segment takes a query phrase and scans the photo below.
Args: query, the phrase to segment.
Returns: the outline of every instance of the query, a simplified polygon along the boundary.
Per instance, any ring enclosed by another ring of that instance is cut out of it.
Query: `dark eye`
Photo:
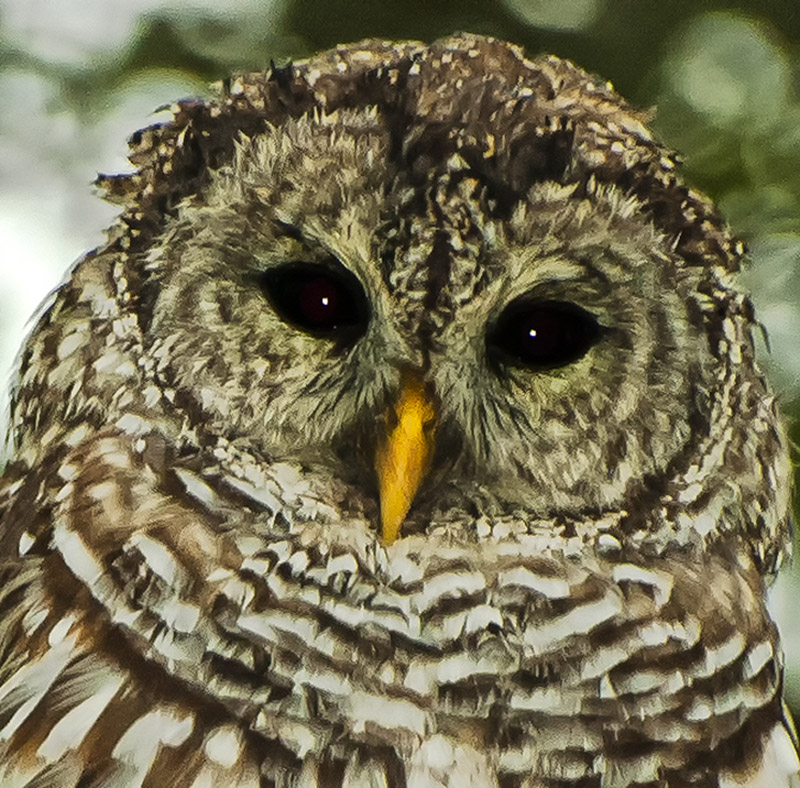
[[[533,300],[525,296],[509,303],[489,333],[488,348],[515,363],[539,369],[556,368],[570,363],[582,357],[600,338],[603,330],[594,316],[577,305],[567,302]]]
[[[364,333],[368,319],[368,307],[363,289],[355,276],[343,269],[335,269],[327,265],[301,262],[291,262],[266,271],[260,276],[260,285],[281,318],[295,326],[313,335],[337,338],[353,339]]]

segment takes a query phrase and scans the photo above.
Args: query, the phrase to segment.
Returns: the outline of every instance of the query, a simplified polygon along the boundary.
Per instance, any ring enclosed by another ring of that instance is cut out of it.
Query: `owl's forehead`
[[[274,176],[261,184],[265,201],[286,208],[303,172],[314,195],[294,213],[326,221],[348,195],[372,192],[375,232],[388,242],[380,260],[388,282],[399,257],[412,286],[418,271],[447,270],[451,283],[459,273],[466,288],[481,275],[473,270],[481,248],[542,183],[572,190],[576,200],[599,185],[613,187],[640,203],[641,213],[666,237],[674,240],[674,251],[690,265],[737,270],[741,251],[709,200],[685,187],[677,175],[675,157],[653,139],[642,120],[610,87],[570,63],[551,56],[528,59],[519,47],[480,36],[458,35],[432,43],[370,41],[336,48],[301,63],[233,78],[217,101],[178,102],[173,121],[133,135],[131,159],[139,167],[135,174],[100,178],[110,199],[123,205],[121,221],[125,243],[133,249],[147,248],[182,202],[204,194],[215,177],[235,163],[238,149],[260,139],[272,140]],[[421,267],[414,261],[426,255],[430,264]],[[313,167],[298,166],[303,156]]]
[[[403,302],[409,317],[452,313],[454,304],[470,302],[488,284],[507,271],[508,247],[535,239],[537,223],[542,237],[553,228],[551,219],[523,216],[533,187],[543,179],[530,177],[526,193],[511,194],[507,173],[483,154],[471,158],[466,149],[475,144],[477,131],[462,120],[445,127],[418,117],[415,129],[397,130],[397,120],[374,105],[361,109],[339,110],[330,114],[311,114],[285,121],[240,148],[233,168],[234,178],[223,180],[220,189],[210,195],[210,202],[222,206],[236,201],[241,183],[249,184],[241,198],[243,213],[253,201],[264,207],[253,219],[266,227],[269,244],[271,224],[277,225],[279,234],[295,241],[284,254],[329,254],[364,278],[378,277],[383,288]],[[573,185],[537,190],[552,215],[555,205],[584,200]],[[493,134],[485,129],[483,143]]]
[[[230,203],[244,182],[243,213],[252,200],[264,206],[254,221],[276,225],[300,244],[290,254],[322,249],[366,279],[378,274],[384,287],[403,304],[405,314],[411,322],[444,320],[500,278],[513,278],[524,255],[529,274],[538,272],[546,279],[557,265],[556,277],[576,275],[567,239],[581,238],[580,228],[608,221],[609,214],[633,214],[637,200],[615,191],[616,206],[609,204],[607,191],[568,179],[573,132],[565,122],[551,119],[548,133],[510,134],[496,117],[514,103],[505,91],[486,94],[478,118],[452,108],[463,99],[464,85],[448,79],[439,94],[452,116],[448,123],[414,110],[401,122],[387,107],[376,104],[288,118],[239,147],[233,169],[234,174],[210,200],[222,206]]]

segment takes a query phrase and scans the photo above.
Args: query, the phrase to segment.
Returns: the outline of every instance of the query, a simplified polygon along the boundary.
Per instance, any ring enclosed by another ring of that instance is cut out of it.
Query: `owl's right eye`
[[[259,284],[279,316],[287,322],[300,329],[315,336],[351,341],[364,333],[369,317],[367,300],[362,287],[354,275],[342,268],[335,269],[328,265],[302,262],[291,262],[271,269],[261,274]]]
[[[582,357],[603,335],[604,329],[592,314],[573,303],[556,301],[541,301],[522,296],[511,303],[502,313],[488,336],[489,350],[515,363],[539,370],[554,369],[573,362]]]

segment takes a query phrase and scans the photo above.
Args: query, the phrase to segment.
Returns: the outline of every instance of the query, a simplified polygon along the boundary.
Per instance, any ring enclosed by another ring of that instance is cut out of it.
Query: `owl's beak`
[[[379,441],[376,456],[376,468],[379,484],[383,542],[388,546],[398,538],[402,524],[430,464],[434,446],[437,409],[434,400],[426,393],[424,384],[419,374],[411,373],[404,377],[401,393],[386,421],[394,426],[383,440]]]

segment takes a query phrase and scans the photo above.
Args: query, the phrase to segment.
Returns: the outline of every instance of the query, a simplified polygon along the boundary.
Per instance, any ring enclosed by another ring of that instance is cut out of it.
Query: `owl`
[[[792,723],[782,703],[782,660],[777,630],[765,607],[765,588],[789,550],[788,446],[772,395],[754,359],[755,312],[735,281],[744,252],[710,201],[681,182],[676,159],[608,85],[555,56],[530,59],[516,46],[466,33],[432,43],[367,41],[224,82],[213,100],[179,101],[170,120],[131,137],[132,172],[98,181],[121,212],[103,247],[86,254],[54,296],[23,349],[11,404],[11,456],[0,489],[0,785],[17,788],[784,788],[800,784]]]

